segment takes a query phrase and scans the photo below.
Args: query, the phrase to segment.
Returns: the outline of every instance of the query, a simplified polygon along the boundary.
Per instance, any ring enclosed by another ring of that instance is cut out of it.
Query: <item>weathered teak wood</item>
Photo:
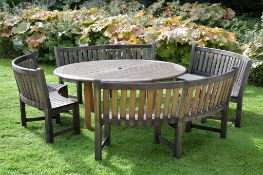
[[[58,67],[70,64],[91,61],[104,60],[127,59],[134,59],[155,60],[156,58],[156,48],[155,44],[140,44],[138,45],[111,45],[89,46],[78,47],[64,48],[56,48],[54,49],[55,53],[57,68]],[[73,81],[74,82],[76,82],[77,86],[77,98],[79,103],[82,103],[82,85],[81,81]],[[72,81],[71,79],[63,78],[59,78],[59,82],[62,84],[66,81],[72,82]],[[132,54],[132,53],[136,53],[137,54]]]
[[[173,63],[164,62],[160,61],[146,60],[131,60],[123,59],[121,60],[103,60],[84,62],[67,65],[59,67],[54,70],[54,74],[65,79],[77,81],[90,83],[97,79],[105,81],[131,82],[146,82],[157,81],[167,79],[171,79],[181,75],[186,71],[184,67]],[[92,98],[91,88],[91,84],[86,90],[90,89],[89,90],[90,94],[84,90],[85,100]],[[86,104],[86,108],[91,108],[90,111],[92,111],[93,107],[91,102],[91,106]],[[90,121],[88,111],[86,114],[86,120]],[[88,125],[87,128],[91,128],[91,125]],[[86,97],[86,95],[90,95],[90,97]]]
[[[146,98],[146,91],[144,90],[140,90],[139,99],[138,114],[138,118],[141,119],[143,118],[144,114],[144,109]]]
[[[226,138],[226,122],[228,115],[227,109],[233,85],[234,76],[237,71],[235,69],[224,74],[207,78],[202,80],[189,81],[142,83],[109,82],[105,81],[95,81],[94,91],[95,95],[94,103],[95,113],[95,139],[95,159],[98,160],[102,159],[102,150],[105,145],[102,141],[102,128],[104,125],[108,127],[111,125],[124,125],[128,126],[141,125],[150,125],[154,126],[154,140],[157,145],[160,141],[164,141],[172,147],[175,157],[180,158],[182,154],[182,127],[184,123],[188,122],[188,128],[199,128],[219,132],[221,138]],[[225,114],[221,118],[221,129],[193,125],[190,123],[193,119],[200,118],[204,118],[223,110]],[[161,124],[169,124],[175,127],[175,142],[172,143],[161,137]],[[218,84],[222,84],[223,90],[217,90],[217,96],[222,98],[215,103],[215,98],[212,93]],[[110,144],[110,131],[107,131],[105,139]],[[127,97],[129,100],[129,105],[126,105],[126,101]],[[112,97],[108,96],[110,91],[112,91]],[[121,96],[117,96],[117,92],[121,92]],[[103,98],[99,97],[103,93]],[[119,103],[120,101],[125,103],[125,104]],[[212,103],[215,105],[208,105]]]
[[[127,91],[125,90],[121,90],[121,94],[120,109],[121,107],[120,111],[121,109],[120,113],[120,117],[123,119],[127,118],[126,117],[126,112],[127,98]],[[106,102],[108,100],[107,98]],[[109,113],[109,111],[106,112]],[[105,91],[107,91],[106,89]],[[109,104],[108,102],[107,104]]]
[[[70,64],[77,63],[92,61],[105,60],[127,59],[144,60],[156,60],[156,44],[141,44],[139,45],[111,45],[89,46],[78,47],[66,48],[54,48],[55,54],[57,67],[59,67]],[[77,98],[79,103],[82,103],[82,80],[76,80],[69,78],[64,78],[60,77],[59,81],[62,85],[65,81],[72,82],[76,82],[77,88]],[[90,120],[90,114],[86,113],[86,127],[91,129]],[[84,92],[84,95],[91,95],[91,97],[84,97],[86,100],[90,98],[92,99],[93,94],[88,92]],[[93,111],[93,104],[90,100],[90,107],[91,107],[90,111]],[[89,89],[93,86],[89,86],[88,91]],[[89,109],[85,111],[89,112]],[[70,96],[73,97],[75,96]]]
[[[129,115],[132,120],[133,118],[134,120],[135,114],[136,100],[136,90],[131,90],[130,93],[130,97],[129,112],[130,110]],[[114,103],[114,101],[111,102]]]
[[[45,76],[43,70],[37,67],[37,62],[34,54],[29,54],[17,58],[13,60],[12,65],[15,77],[19,92],[20,100],[20,106],[22,126],[26,126],[26,122],[36,121],[41,120],[45,120],[46,136],[46,143],[53,143],[53,138],[58,135],[70,130],[74,130],[75,133],[80,133],[79,112],[79,108],[78,103],[71,100],[67,99],[67,86],[58,84],[48,85],[46,83]],[[52,123],[52,118],[56,119],[57,123],[60,123],[60,113],[68,111],[69,110],[73,110],[73,127],[65,129],[54,133]],[[39,109],[44,111],[45,117],[30,118],[26,118],[25,104]]]
[[[228,51],[211,48],[193,46],[190,60],[190,64],[188,69],[188,73],[182,76],[178,77],[179,79],[190,80],[200,79],[211,76],[215,75],[219,75],[229,71],[234,67],[238,67],[238,72],[236,78],[234,82],[234,86],[231,95],[231,101],[237,103],[236,116],[234,121],[236,127],[240,127],[241,119],[242,104],[244,91],[250,71],[252,65],[252,61],[248,58],[242,55]],[[220,86],[219,89],[224,91],[226,85]],[[222,97],[215,97],[218,98],[216,101],[220,101]]]
[[[70,79],[75,81],[88,82],[92,82],[97,79],[105,81],[131,82],[140,82],[161,81],[165,79],[172,79],[184,74],[186,70],[183,66],[177,64],[166,62],[161,61],[145,60],[130,60],[124,59],[122,60],[102,60],[86,62],[72,64],[64,66],[59,67],[54,70],[54,74],[58,76],[66,79]]]
[[[93,105],[92,84],[92,83],[85,82],[84,85],[84,90],[85,104],[85,108],[86,128],[91,128],[91,113]]]

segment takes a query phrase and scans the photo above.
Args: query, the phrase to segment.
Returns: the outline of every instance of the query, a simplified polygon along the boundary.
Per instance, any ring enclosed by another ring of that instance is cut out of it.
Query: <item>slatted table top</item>
[[[177,77],[185,73],[186,69],[182,66],[177,64],[167,62],[147,60],[100,60],[98,61],[93,61],[77,63],[67,65],[59,67],[54,70],[54,74],[59,77],[71,80],[82,81],[86,81],[91,82],[95,80],[109,81],[128,82],[141,82],[154,81],[173,78]]]

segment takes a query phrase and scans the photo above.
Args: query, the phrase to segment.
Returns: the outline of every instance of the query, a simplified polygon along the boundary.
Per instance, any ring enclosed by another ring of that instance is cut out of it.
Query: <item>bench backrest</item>
[[[37,67],[36,61],[34,55],[30,54],[28,55],[21,56],[13,60],[12,65],[13,70],[18,88],[21,100],[28,105],[42,109],[48,108],[51,106],[50,103],[47,86],[44,73],[42,69],[38,68]]]
[[[201,117],[205,115],[211,114],[211,111],[219,111],[227,107],[233,84],[236,69],[224,74],[202,80],[191,81],[167,82],[145,83],[129,83],[105,82],[95,81],[94,95],[95,101],[95,110],[96,122],[102,120],[110,122],[114,124],[127,125],[153,125],[156,123],[175,123],[180,118],[186,121],[197,117]],[[111,92],[111,98],[110,95],[110,90]]]
[[[36,56],[36,53],[31,53],[33,54],[22,55],[24,56],[19,57],[16,59],[15,60],[15,64],[20,67],[31,69],[37,69],[38,67]]]
[[[238,67],[238,71],[234,85],[232,95],[238,97],[236,96],[242,97],[244,92],[245,85],[247,82],[250,71],[252,65],[252,61],[248,58],[242,55],[228,51],[218,49],[210,48],[203,47],[193,46],[191,56],[189,68],[189,73],[208,76],[217,75],[219,75],[229,71],[230,70],[234,67]]]
[[[138,45],[111,45],[89,46],[76,47],[68,48],[55,48],[55,52],[56,60],[57,67],[69,64],[90,61],[102,60],[109,59],[109,60],[116,59],[140,59],[155,60],[156,58],[156,48],[155,44],[142,44]]]

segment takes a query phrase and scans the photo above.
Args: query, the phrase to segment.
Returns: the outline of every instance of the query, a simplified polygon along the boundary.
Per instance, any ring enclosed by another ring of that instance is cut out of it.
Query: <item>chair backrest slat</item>
[[[134,119],[135,117],[136,101],[136,90],[131,90],[130,93],[129,109],[129,115],[131,119]]]
[[[126,107],[127,103],[127,91],[125,90],[121,90],[121,94],[120,109],[120,117],[121,119],[125,119],[126,117],[126,111],[127,105]]]
[[[104,90],[103,93],[103,117],[105,118],[109,118],[109,107],[110,109],[109,104],[110,106],[109,99],[109,90]]]
[[[179,110],[177,110],[178,106],[178,102],[179,98],[180,89],[176,88],[174,89],[173,90],[173,94],[172,103],[171,116],[176,116],[176,112]]]
[[[112,107],[112,118],[116,118],[114,119],[118,118],[118,90],[113,89],[112,92],[112,105],[111,103]]]
[[[188,110],[189,112],[191,107],[193,95],[194,89],[194,87],[190,87],[188,90],[188,94],[186,102],[186,106],[185,111],[187,114]]]
[[[228,51],[211,48],[193,46],[192,51],[189,68],[189,73],[194,73],[194,74],[210,76],[223,74],[229,71],[234,67],[239,67],[238,72],[235,80],[234,87],[232,94],[234,96],[242,97],[244,92],[245,85],[247,81],[251,67],[252,63],[252,61],[248,58],[242,55]],[[235,92],[239,92],[236,95]]]
[[[160,118],[161,112],[161,107],[163,99],[163,89],[159,89],[157,90],[156,103],[156,113],[155,114],[157,118]]]
[[[201,86],[198,86],[195,90],[195,95],[193,101],[193,105],[192,109],[193,113],[197,113],[198,108],[198,104],[200,99]]]
[[[220,108],[226,107],[228,104],[233,85],[235,73],[237,72],[236,69],[221,75],[214,76],[201,80],[189,81],[145,83],[129,83],[107,82],[103,82],[95,81],[95,85],[94,92],[103,94],[103,98],[95,98],[96,109],[98,108],[102,110],[102,113],[96,113],[96,117],[99,117],[99,120],[104,119],[114,120],[120,121],[121,124],[125,123],[133,126],[136,120],[143,121],[147,124],[154,124],[153,120],[162,120],[169,123],[169,122],[174,123],[176,118],[180,118],[184,119],[188,117],[196,117]],[[110,91],[112,91],[112,97],[108,96]],[[99,104],[103,104],[102,108]]]
[[[138,112],[138,118],[141,119],[144,117],[144,108],[146,100],[146,90],[140,90],[139,97]]]
[[[209,107],[210,99],[211,101],[212,90],[214,83],[209,83],[208,86],[206,97],[205,102],[204,109],[207,109]]]
[[[169,109],[170,111],[171,95],[172,89],[166,89],[164,101],[163,117],[168,118],[170,112]]]
[[[203,84],[205,85],[201,85],[201,95],[200,96],[198,108],[198,112],[201,112],[203,110],[205,98],[207,88],[207,84]]]
[[[213,86],[213,89],[211,95],[211,99],[209,103],[209,108],[213,108],[214,107],[214,103],[216,96],[219,83],[220,82],[215,82]]]
[[[155,91],[153,90],[147,90],[147,111],[146,115],[147,119],[151,119],[152,117],[153,112],[154,100],[154,95]]]

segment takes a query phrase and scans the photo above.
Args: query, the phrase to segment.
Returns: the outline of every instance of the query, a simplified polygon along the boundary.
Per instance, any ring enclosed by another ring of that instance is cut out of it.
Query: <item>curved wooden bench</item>
[[[94,90],[95,125],[95,159],[98,160],[102,159],[102,151],[103,147],[110,144],[110,129],[111,125],[133,126],[136,125],[150,125],[154,127],[154,141],[158,144],[162,141],[171,147],[176,157],[180,158],[182,154],[182,136],[183,124],[187,123],[188,131],[192,128],[203,129],[220,133],[220,138],[226,138],[227,132],[228,105],[233,85],[233,81],[236,73],[236,69],[224,74],[199,80],[191,81],[162,82],[148,83],[133,83],[105,82],[95,81]],[[205,127],[192,124],[191,121],[195,119],[202,118],[215,114],[220,111],[223,111],[223,115],[221,118],[221,127],[217,128]],[[168,124],[175,127],[175,141],[173,143],[161,136],[161,125]],[[102,137],[102,128],[104,125],[104,130],[104,140]],[[110,91],[112,92],[112,96],[110,98]]]
[[[234,122],[236,127],[240,127],[243,97],[245,86],[247,82],[252,64],[252,61],[248,58],[244,56],[237,53],[232,52],[218,49],[202,47],[194,46],[193,45],[192,49],[189,68],[188,69],[188,73],[177,78],[187,80],[194,80],[203,79],[210,76],[219,75],[224,73],[230,70],[234,67],[238,67],[238,72],[236,77],[231,95],[231,101],[237,103],[236,116],[234,120],[228,120]],[[209,117],[212,119],[218,119],[215,117]]]
[[[80,133],[79,103],[66,98],[67,96],[67,86],[63,85],[57,85],[53,84],[49,85],[46,84],[45,76],[43,70],[37,67],[36,60],[34,59],[34,55],[30,54],[19,57],[13,60],[12,65],[15,77],[19,92],[20,100],[20,107],[22,126],[26,126],[28,122],[34,121],[45,120],[46,136],[46,143],[53,143],[53,139],[54,137],[70,130],[74,130],[75,133]],[[53,131],[52,119],[56,119],[57,123],[60,123],[60,113],[68,111],[69,110],[73,110],[73,127],[67,128],[63,130],[56,132]],[[26,118],[25,104],[32,106],[44,111],[45,115],[44,117]]]

